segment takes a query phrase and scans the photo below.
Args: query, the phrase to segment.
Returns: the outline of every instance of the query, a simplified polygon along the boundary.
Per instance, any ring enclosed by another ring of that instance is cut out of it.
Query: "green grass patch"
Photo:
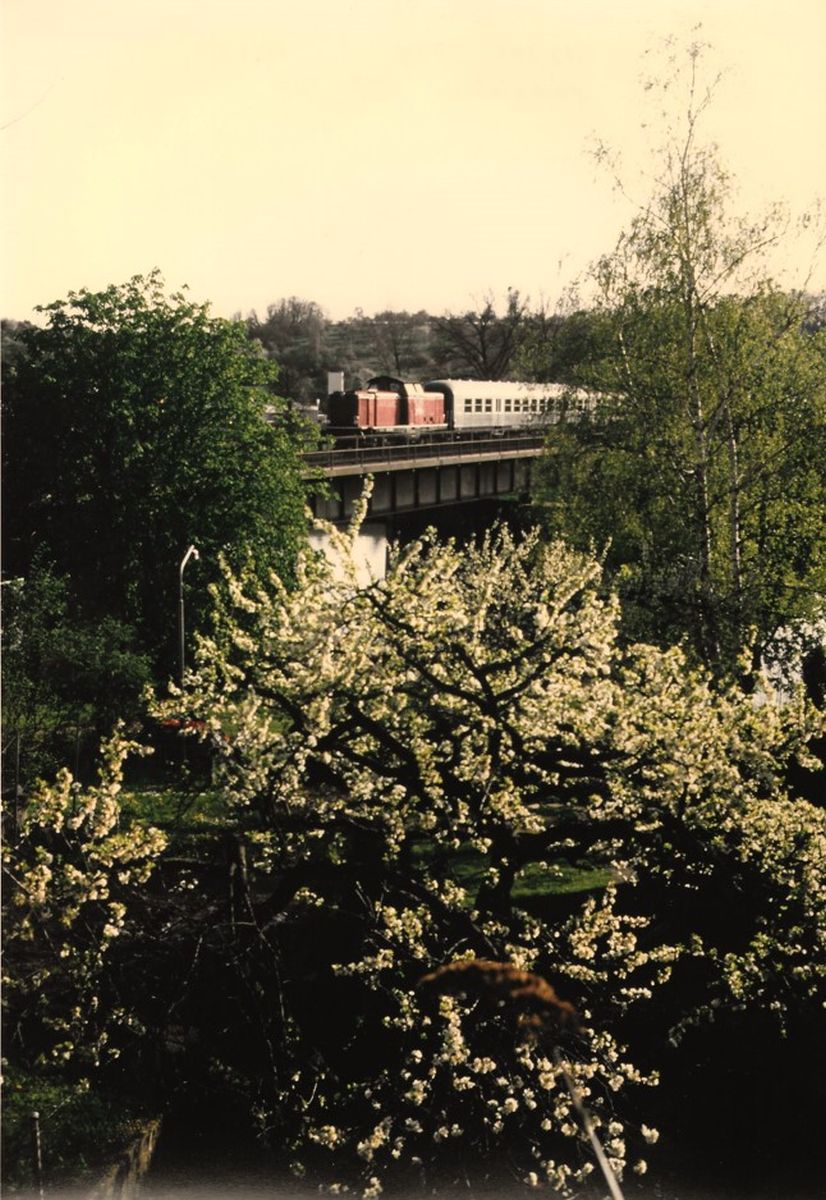
[[[210,827],[226,820],[226,803],[222,794],[216,789],[196,790],[171,788],[162,786],[124,788],[120,798],[123,813],[127,818],[140,823],[156,825],[162,828],[183,831],[189,829],[195,831],[205,826]]]
[[[584,893],[601,890],[617,880],[611,868],[586,863],[572,864],[567,862],[528,864],[517,873],[512,893],[514,903],[534,908],[539,906],[544,897]],[[485,856],[466,844],[448,855],[434,849],[430,843],[419,842],[414,849],[414,860],[425,863],[431,862],[437,870],[448,874],[472,895],[479,889],[487,863]]]
[[[548,865],[535,863],[528,865],[518,873],[513,890],[514,900],[521,902],[537,899],[549,894],[571,894],[601,890],[617,880],[614,873],[610,868],[582,864],[574,865],[566,863]]]

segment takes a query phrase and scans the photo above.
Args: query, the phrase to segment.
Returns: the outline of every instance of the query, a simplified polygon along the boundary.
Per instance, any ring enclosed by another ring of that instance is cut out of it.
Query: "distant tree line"
[[[293,296],[271,303],[264,317],[253,312],[245,319],[250,338],[260,344],[266,356],[279,364],[278,393],[303,405],[325,395],[328,371],[343,370],[347,387],[362,386],[372,375],[387,374],[413,381],[441,378],[501,379],[534,378],[573,383],[584,358],[596,356],[604,323],[585,309],[549,311],[543,306],[532,309],[528,300],[512,289],[500,304],[492,294],[466,312],[435,315],[423,310],[414,313],[388,310],[369,316],[359,309],[347,319],[332,322],[317,303]]]

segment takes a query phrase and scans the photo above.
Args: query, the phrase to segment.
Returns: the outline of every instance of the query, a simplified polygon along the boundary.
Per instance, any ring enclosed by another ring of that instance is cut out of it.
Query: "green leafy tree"
[[[18,800],[37,777],[51,777],[62,764],[71,763],[77,776],[118,719],[133,720],[141,709],[141,692],[152,676],[149,658],[135,649],[135,630],[107,615],[92,623],[71,616],[68,581],[57,577],[37,559],[27,578],[7,581],[3,587],[2,668],[3,677],[2,742],[5,789]]]
[[[290,1146],[296,1169],[316,1169],[327,1181],[360,1178],[369,1197],[401,1171],[441,1172],[505,1162],[521,1179],[566,1191],[592,1169],[559,1063],[581,1086],[614,1167],[621,1171],[657,1133],[629,1117],[626,1095],[687,1038],[691,1070],[704,1057],[692,1032],[714,1020],[751,1057],[756,1019],[762,1041],[761,1078],[781,1026],[800,1033],[823,990],[822,812],[784,795],[782,771],[812,732],[816,714],[795,704],[755,708],[739,691],[718,690],[675,649],[620,648],[617,603],[605,597],[598,563],[533,534],[516,544],[504,531],[467,552],[426,539],[397,554],[385,580],[359,590],[348,537],[336,535],[340,572],[308,554],[301,558],[294,592],[228,579],[228,601],[213,638],[203,641],[187,702],[215,743],[223,828],[233,851],[229,897],[198,930],[198,966],[183,948],[194,935],[183,921],[168,929],[168,975],[182,991],[178,1006],[276,1143]],[[602,869],[603,888],[553,899],[554,882],[569,864]],[[536,972],[581,1013],[580,1027],[569,1024],[518,972]],[[478,983],[493,972],[518,986],[489,991]]]
[[[322,310],[316,303],[291,296],[268,306],[266,318],[261,320],[254,311],[246,320],[250,337],[262,345],[266,357],[278,366],[278,386],[281,394],[293,401],[309,403],[324,393],[329,362],[327,343],[329,324]]]
[[[689,54],[688,104],[683,131],[675,133],[661,153],[660,171],[650,203],[638,213],[614,252],[597,263],[598,315],[610,328],[612,348],[588,373],[587,381],[606,396],[591,420],[569,426],[552,438],[538,494],[547,507],[550,527],[581,545],[608,546],[607,560],[621,589],[631,634],[665,641],[685,636],[697,654],[720,669],[734,670],[742,653],[755,665],[780,628],[820,615],[826,593],[826,544],[822,522],[826,436],[826,349],[821,335],[804,331],[807,308],[803,298],[780,291],[765,274],[763,252],[782,238],[783,228],[776,213],[757,223],[733,220],[726,212],[731,185],[714,152],[700,143],[698,125],[712,95],[699,86],[698,49]]]
[[[579,307],[577,299],[573,298],[567,305],[561,304],[556,311],[550,312],[541,306],[526,316],[525,328],[517,351],[512,373],[518,378],[575,384],[589,381],[595,365],[603,359],[610,348],[611,325],[605,314]]]
[[[158,273],[97,293],[82,290],[41,309],[47,324],[16,331],[25,352],[15,356],[4,376],[4,557],[7,574],[27,576],[37,549],[45,548],[58,574],[68,576],[79,610],[90,617],[108,615],[135,626],[143,643],[168,670],[173,661],[178,563],[190,542],[200,547],[201,559],[189,603],[193,617],[206,604],[206,583],[217,575],[217,555],[223,551],[238,563],[249,553],[263,572],[272,567],[288,579],[304,527],[304,488],[300,472],[300,433],[282,420],[270,425],[264,416],[276,370],[249,341],[243,324],[210,317],[208,306],[191,303],[181,293],[166,297]]]

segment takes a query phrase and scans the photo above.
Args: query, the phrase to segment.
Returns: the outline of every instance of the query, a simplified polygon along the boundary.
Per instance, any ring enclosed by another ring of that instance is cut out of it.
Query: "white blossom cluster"
[[[43,1030],[40,1058],[43,1065],[72,1063],[87,1070],[119,1056],[118,1031],[138,1026],[135,1016],[125,1008],[101,1004],[99,993],[101,978],[112,943],[122,935],[129,915],[128,905],[146,881],[165,845],[165,836],[154,827],[123,822],[119,798],[125,757],[142,749],[117,733],[104,746],[99,785],[84,789],[63,769],[53,784],[39,783],[23,807],[16,839],[7,839],[3,851],[6,909],[4,936],[6,955],[3,981],[7,1002],[22,1022],[29,1011]]]

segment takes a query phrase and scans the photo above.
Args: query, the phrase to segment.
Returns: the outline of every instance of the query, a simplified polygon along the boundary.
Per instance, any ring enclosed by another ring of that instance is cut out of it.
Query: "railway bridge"
[[[498,436],[437,438],[422,438],[399,443],[377,444],[349,439],[339,440],[333,447],[305,454],[306,472],[325,477],[330,483],[330,496],[314,498],[314,516],[336,523],[347,523],[362,492],[366,475],[372,475],[374,482],[366,520],[392,525],[396,516],[471,504],[500,497],[524,495],[529,491],[532,462],[541,454],[545,440],[544,432],[535,429],[513,430]]]

